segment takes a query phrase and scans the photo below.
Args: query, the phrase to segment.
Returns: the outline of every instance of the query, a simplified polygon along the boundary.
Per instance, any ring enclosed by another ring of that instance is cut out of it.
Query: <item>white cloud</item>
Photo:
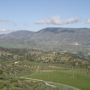
[[[7,32],[7,29],[0,29],[0,32]]]
[[[56,17],[51,17],[49,18],[36,21],[35,24],[49,24],[58,25],[71,24],[76,23],[80,21],[80,19],[76,17],[70,18],[65,20],[60,18],[59,16],[54,16]]]
[[[0,34],[5,33],[7,33],[11,31],[12,30],[6,29],[8,25],[12,27],[12,25],[16,26],[17,25],[15,21],[6,19],[0,19]]]
[[[57,24],[55,25],[62,23],[62,21],[60,17],[56,16],[57,17],[51,17],[49,18],[36,21],[35,24]]]
[[[64,20],[65,24],[70,24],[77,23],[81,20],[79,18],[75,17],[74,18],[70,18],[65,21]]]
[[[90,19],[89,17],[86,21],[86,23],[90,24]]]
[[[0,34],[3,34],[11,32],[11,30],[7,29],[0,29]]]

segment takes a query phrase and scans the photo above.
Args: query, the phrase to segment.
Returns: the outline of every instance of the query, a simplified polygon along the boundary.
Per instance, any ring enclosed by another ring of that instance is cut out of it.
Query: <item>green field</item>
[[[27,77],[37,79],[41,79],[42,80],[55,82],[60,83],[66,84],[71,86],[76,87],[82,90],[90,90],[90,73],[87,73],[85,70],[81,69],[70,69],[72,70],[68,69],[70,70],[66,69],[63,68],[59,70],[54,70],[56,69],[49,71],[51,70],[40,70],[31,74],[30,76],[28,75],[24,77]]]

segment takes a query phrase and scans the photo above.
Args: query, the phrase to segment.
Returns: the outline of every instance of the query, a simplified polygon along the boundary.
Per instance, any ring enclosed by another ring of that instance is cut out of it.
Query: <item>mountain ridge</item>
[[[63,28],[59,27],[61,28],[57,27],[49,27],[42,29],[36,32],[24,30],[16,31],[6,34],[2,35],[0,35],[0,46],[12,48],[37,48],[47,50],[62,50],[77,51],[86,51],[90,52],[90,29],[88,28]]]

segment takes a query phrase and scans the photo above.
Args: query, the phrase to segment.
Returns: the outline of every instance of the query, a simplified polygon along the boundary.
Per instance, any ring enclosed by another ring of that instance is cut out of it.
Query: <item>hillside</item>
[[[67,52],[54,52],[48,51],[50,52],[45,52],[40,50],[34,49],[16,49],[0,48],[0,90],[90,90],[90,57],[86,57],[80,54],[74,54]],[[80,89],[77,89],[78,88]]]
[[[37,32],[33,32],[24,30],[17,31],[7,34],[0,35],[0,46],[4,47],[15,48],[37,48],[45,50],[56,50],[61,51],[59,50],[72,51],[74,52],[79,51],[90,52],[90,29],[88,28],[62,28],[56,27],[58,28],[52,27],[48,28],[45,28]]]

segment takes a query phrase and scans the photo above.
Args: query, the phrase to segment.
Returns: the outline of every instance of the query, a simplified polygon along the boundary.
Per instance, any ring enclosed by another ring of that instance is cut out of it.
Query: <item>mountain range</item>
[[[74,52],[79,51],[90,52],[90,28],[69,28],[53,27],[47,27],[49,28],[45,28],[36,32],[24,30],[20,30],[16,31],[6,34],[0,34],[0,47],[13,48],[36,48],[46,50],[54,50],[58,51],[62,50],[67,51],[72,51]]]

